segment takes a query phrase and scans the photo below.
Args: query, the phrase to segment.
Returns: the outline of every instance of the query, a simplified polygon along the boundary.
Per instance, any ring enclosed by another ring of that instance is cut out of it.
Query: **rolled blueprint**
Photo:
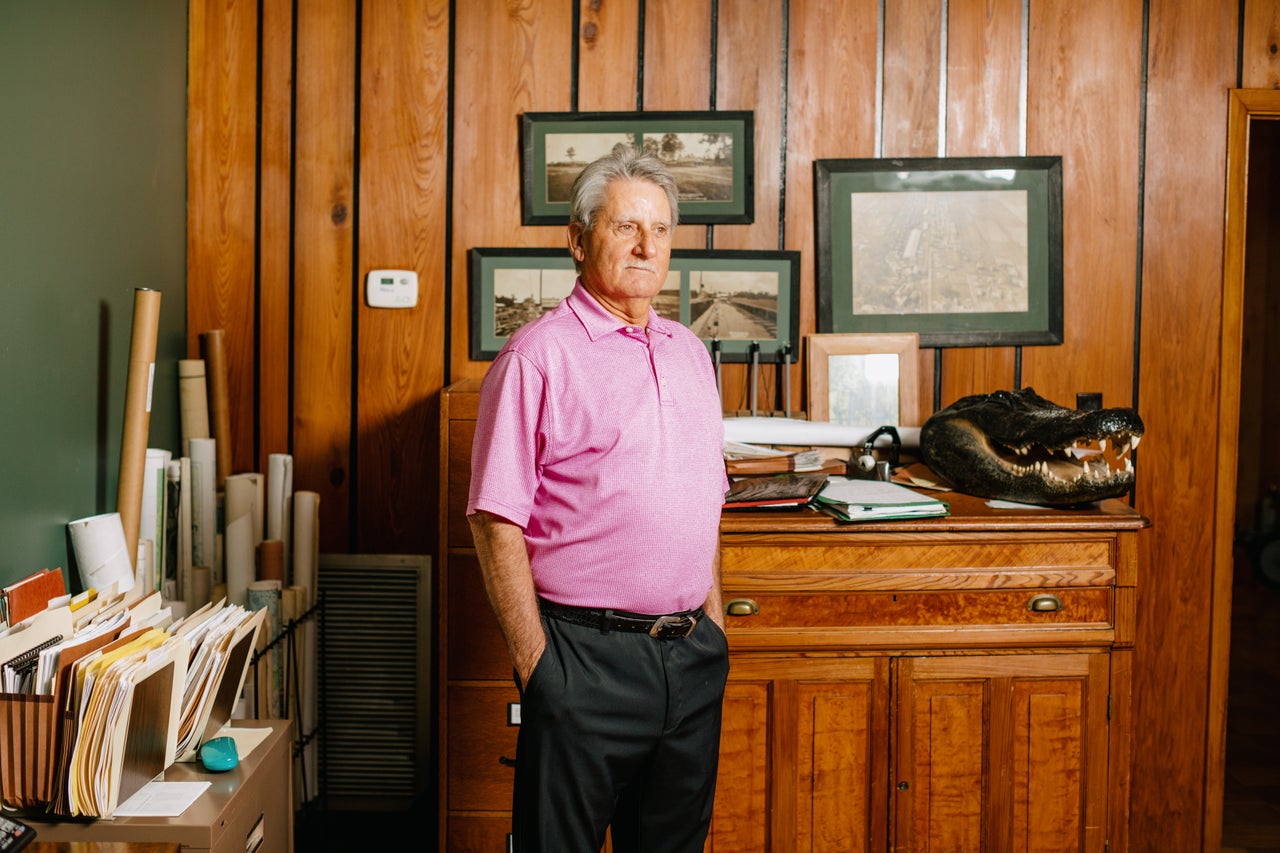
[[[137,549],[148,437],[161,295],[159,291],[136,287],[134,294],[133,324],[125,402],[116,508],[120,516],[126,543],[126,556],[133,567]]]
[[[206,369],[206,380],[209,391],[209,414],[212,436],[217,442],[217,472],[216,489],[220,491],[224,488],[225,479],[232,472],[231,414],[230,410],[229,387],[225,347],[225,331],[220,328],[202,333],[201,343]]]
[[[267,500],[265,538],[280,540],[283,546],[282,561],[282,579],[287,582],[293,577],[290,569],[291,555],[292,503],[293,481],[293,459],[290,454],[280,453],[269,454],[267,476]]]
[[[192,491],[192,563],[216,571],[216,538],[217,534],[216,441],[211,438],[192,438],[190,445]]]
[[[138,540],[150,540],[154,545],[153,564],[157,572],[162,572],[166,558],[165,551],[166,518],[165,507],[167,468],[173,456],[169,450],[147,447],[145,455],[143,489],[139,517]]]
[[[191,438],[210,438],[208,402],[208,394],[205,363],[203,359],[181,359],[178,363],[182,455],[189,455],[189,443]]]
[[[248,516],[251,524],[252,544],[254,548],[264,540],[264,510],[265,494],[264,477],[258,472],[245,472],[227,477],[224,484],[225,493],[224,500],[225,505],[224,516],[227,525],[242,516]]]
[[[116,593],[131,590],[134,585],[134,568],[126,538],[120,513],[114,512],[74,520],[68,523],[73,552],[77,563],[83,589],[97,589],[100,595],[108,595],[113,587]]]

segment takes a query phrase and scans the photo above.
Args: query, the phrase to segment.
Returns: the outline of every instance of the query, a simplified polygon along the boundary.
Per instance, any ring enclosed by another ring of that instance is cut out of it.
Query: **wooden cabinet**
[[[847,525],[813,512],[734,512],[722,520],[723,574],[731,664],[725,703],[717,798],[708,849],[714,853],[984,850],[993,851],[1127,850],[1130,729],[1130,678],[1137,579],[1136,538],[1148,522],[1120,500],[1080,509],[992,509],[976,497],[951,493],[950,517]],[[516,729],[510,713],[517,699],[506,651],[485,598],[464,514],[478,382],[467,380],[445,390],[442,403],[442,530],[440,642],[441,849],[453,853],[506,850]]]

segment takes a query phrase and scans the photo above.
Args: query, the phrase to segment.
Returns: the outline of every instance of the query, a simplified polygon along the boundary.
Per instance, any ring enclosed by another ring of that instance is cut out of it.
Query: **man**
[[[689,329],[655,314],[650,305],[666,281],[678,211],[675,181],[661,161],[622,145],[582,170],[572,189],[568,244],[579,276],[573,290],[557,307],[515,332],[491,365],[481,386],[468,513],[490,602],[505,637],[521,699],[513,804],[514,849],[520,853],[596,853],[609,827],[615,853],[694,853],[704,848],[715,790],[722,700],[728,665],[719,580],[718,524],[727,482],[722,456],[723,422],[714,373],[705,345]]]

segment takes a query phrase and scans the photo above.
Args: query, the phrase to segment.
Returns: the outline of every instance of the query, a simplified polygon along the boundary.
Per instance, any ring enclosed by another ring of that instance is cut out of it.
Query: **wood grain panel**
[[[716,795],[708,845],[713,853],[733,853],[767,849],[769,835],[768,812],[769,776],[770,687],[767,681],[741,677],[731,672],[722,707],[723,722],[720,745]]]
[[[1142,33],[1142,3],[1093,4],[1085,10],[1067,0],[1032,5],[1028,110],[1028,151],[1032,154],[1058,154],[1063,157],[1064,227],[1064,341],[1060,346],[1028,347],[1023,350],[1023,385],[1064,406],[1074,409],[1077,392],[1102,392],[1104,407],[1132,405],[1135,365],[1134,323],[1137,306],[1136,260],[1138,252],[1137,219],[1138,171],[1141,154],[1138,118],[1141,108],[1142,67],[1134,47]]]
[[[568,3],[508,3],[501,0],[482,0],[455,5],[454,103],[466,106],[455,111],[453,149],[454,198],[452,211],[451,282],[452,313],[450,355],[450,379],[483,376],[489,362],[469,361],[468,290],[468,250],[473,247],[566,246],[562,226],[520,226],[520,167],[519,116],[526,111],[568,111],[572,68],[567,59],[574,35],[572,28],[572,6]]]
[[[1271,0],[1245,0],[1243,7],[1243,18],[1241,22],[1242,58],[1239,86],[1245,88],[1272,89],[1280,88],[1280,6]]]
[[[1167,849],[1200,849],[1204,790],[1207,662],[1204,639],[1208,632],[1213,533],[1214,479],[1190,463],[1218,441],[1216,365],[1219,359],[1222,217],[1222,200],[1227,88],[1235,78],[1236,6],[1207,0],[1190,0],[1175,6],[1161,4],[1150,7],[1144,219],[1142,317],[1139,406],[1149,435],[1160,435],[1160,441],[1143,445],[1136,491],[1137,506],[1163,534],[1145,538],[1142,565],[1161,573],[1139,601],[1137,648],[1148,650],[1135,665],[1133,779],[1161,781],[1135,786],[1130,833],[1136,844],[1158,838]]]
[[[947,156],[1017,156],[1019,152],[1019,123],[1021,118],[1020,79],[1023,65],[1021,0],[956,0],[947,6],[946,101],[945,143]],[[1015,351],[1012,347],[942,348],[941,353],[941,406],[969,394],[1014,387]],[[925,403],[926,414],[933,411],[932,371],[927,386],[922,386],[920,399]],[[922,355],[933,361],[934,352],[928,351]]]
[[[468,810],[493,811],[510,810],[514,768],[499,761],[502,756],[514,760],[518,727],[507,724],[507,706],[520,700],[514,683],[502,684],[475,683],[442,687],[446,694],[449,724],[453,730],[445,758],[448,769],[448,801],[446,806],[449,811]]]
[[[320,496],[320,551],[347,553],[352,547],[350,521],[352,382],[353,263],[355,46],[355,0],[320,0],[297,10],[296,197],[294,336],[294,489],[316,491]]]
[[[636,80],[637,74],[639,26],[639,0],[578,0],[580,25],[578,36],[579,57],[577,110],[585,111],[634,111],[638,109]]]
[[[435,549],[437,500],[430,486],[436,458],[438,394],[444,383],[443,347],[446,333],[444,313],[440,309],[449,289],[443,274],[447,217],[446,199],[449,26],[447,0],[398,0],[364,6],[362,33],[359,263],[360,282],[370,269],[409,269],[419,273],[419,295],[417,307],[397,310],[370,308],[362,298],[359,309],[357,410],[359,475],[356,514],[358,551],[430,553]]]
[[[726,110],[742,109],[754,112],[754,223],[715,226],[710,230],[715,249],[781,250],[779,204],[782,186],[781,147],[783,137],[782,112],[783,4],[778,0],[720,0],[717,19],[716,108]],[[724,407],[730,410],[749,409],[750,400],[749,370],[746,365],[728,364],[723,367]],[[772,361],[760,371],[757,395],[759,408],[772,411],[781,397],[783,386],[777,363]],[[791,341],[790,406],[776,405],[796,413],[800,408],[802,371],[799,361],[801,340]]]
[[[939,96],[941,84],[941,44],[943,4],[935,0],[903,0],[885,5],[884,19],[882,155],[886,157],[940,157]]]
[[[255,348],[254,325],[256,146],[257,3],[248,0],[192,1],[189,8],[188,141],[187,349],[189,358],[200,358],[199,336],[208,330],[223,329],[231,407],[232,471],[239,472],[253,469]]]
[[[816,282],[814,254],[815,244],[813,159],[874,156],[878,14],[874,3],[831,3],[820,0],[790,0],[786,167],[787,171],[785,223],[786,248],[801,250],[801,293],[800,324],[802,337],[815,331],[815,286],[807,283]],[[804,348],[797,352],[797,363],[804,363]],[[807,407],[807,389],[803,389],[802,408]]]
[[[710,0],[688,0],[678,3],[646,3],[644,32],[640,33],[644,43],[643,93],[645,110],[709,110],[711,105],[710,56],[712,38]],[[672,241],[673,248],[703,249],[707,247],[708,226],[681,224]]]
[[[797,786],[796,850],[833,850],[852,851],[877,849],[871,844],[880,827],[873,821],[874,800],[881,796],[881,786],[868,785],[876,755],[883,754],[876,732],[875,719],[884,707],[884,698],[877,693],[874,678],[864,682],[802,683],[797,688],[798,715]]]
[[[258,402],[256,471],[267,472],[270,454],[290,452],[291,443],[289,400],[291,361],[290,327],[291,307],[291,241],[292,185],[291,180],[293,84],[293,4],[287,0],[263,0],[261,5],[262,25],[262,63],[260,148],[258,325],[257,338]]]

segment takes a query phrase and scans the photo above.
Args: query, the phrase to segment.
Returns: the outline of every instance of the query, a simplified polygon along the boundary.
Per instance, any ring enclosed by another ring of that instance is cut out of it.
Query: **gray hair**
[[[579,174],[572,185],[570,200],[570,222],[579,224],[584,232],[589,232],[594,227],[596,214],[604,207],[606,187],[615,180],[639,180],[651,182],[665,191],[670,207],[672,228],[678,223],[678,193],[675,179],[665,164],[655,156],[643,152],[626,143],[617,143],[610,152],[587,165]]]

